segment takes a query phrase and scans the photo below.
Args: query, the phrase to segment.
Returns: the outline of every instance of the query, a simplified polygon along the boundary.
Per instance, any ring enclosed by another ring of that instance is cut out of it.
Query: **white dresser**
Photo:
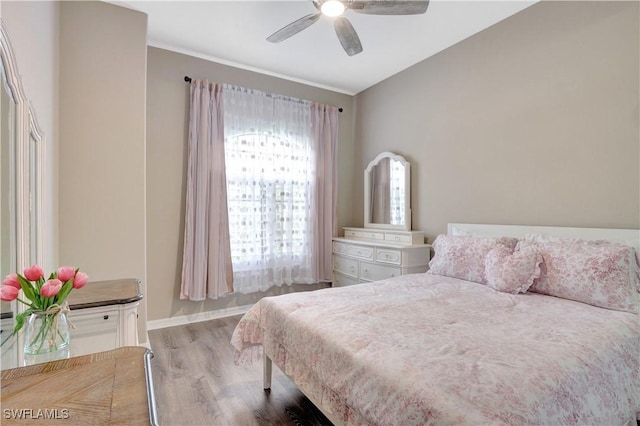
[[[114,349],[123,346],[138,346],[137,323],[137,307],[142,297],[139,291],[139,282],[135,279],[121,279],[88,283],[84,288],[72,292],[68,299],[71,311],[69,318],[76,327],[71,332],[70,352],[72,356],[82,355]]]
[[[424,234],[420,231],[411,231],[389,230],[366,228],[352,228],[346,227],[344,231],[345,237],[339,237],[333,238],[333,286],[335,287],[385,279],[405,274],[427,272],[431,245],[424,244]]]

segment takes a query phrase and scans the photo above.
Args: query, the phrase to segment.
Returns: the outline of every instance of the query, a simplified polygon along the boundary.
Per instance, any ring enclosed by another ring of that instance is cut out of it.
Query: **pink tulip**
[[[14,287],[20,291],[21,287],[17,277],[17,274],[13,273],[6,276],[6,277],[2,282],[3,285]]]
[[[44,272],[41,267],[37,265],[34,265],[24,270],[24,276],[30,281],[37,281],[42,278],[44,277]]]
[[[87,274],[83,272],[78,272],[75,276],[73,283],[73,288],[75,289],[79,289],[83,287],[87,283],[89,278]]]
[[[58,268],[57,273],[58,279],[62,281],[63,282],[65,282],[73,278],[74,278],[76,268],[71,266],[62,266]]]
[[[52,279],[45,282],[40,291],[43,297],[53,297],[58,294],[61,288],[63,283],[58,279]]]
[[[17,298],[19,291],[18,289],[12,286],[8,285],[4,285],[0,286],[0,300],[9,302],[14,300]]]

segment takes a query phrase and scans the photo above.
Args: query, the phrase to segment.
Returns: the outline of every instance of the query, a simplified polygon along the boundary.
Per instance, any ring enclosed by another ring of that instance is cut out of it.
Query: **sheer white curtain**
[[[273,286],[297,283],[313,283],[330,278],[330,264],[327,275],[327,248],[331,243],[332,229],[335,225],[335,196],[330,192],[328,205],[324,187],[319,188],[318,181],[327,178],[325,154],[326,139],[330,139],[327,151],[332,159],[338,132],[322,131],[313,126],[319,112],[310,102],[229,85],[224,85],[224,97],[225,147],[230,234],[235,292],[248,293],[265,290]],[[332,189],[335,184],[335,173],[331,170],[328,183]],[[331,213],[318,218],[318,210],[327,208]],[[324,158],[319,162],[318,155]]]
[[[223,109],[222,96],[222,87],[215,83],[193,79],[190,88],[190,110],[188,146],[187,184],[181,298],[196,301],[200,301],[209,298],[215,299],[233,291],[232,280],[232,266],[230,252],[225,171]]]

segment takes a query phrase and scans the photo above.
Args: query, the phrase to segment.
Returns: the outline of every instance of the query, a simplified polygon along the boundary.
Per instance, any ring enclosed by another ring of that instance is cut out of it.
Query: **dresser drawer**
[[[376,248],[376,259],[378,262],[385,263],[400,265],[402,260],[401,250],[382,248]]]
[[[333,268],[334,270],[353,277],[356,278],[358,277],[358,261],[356,260],[334,255],[333,258]]]
[[[409,235],[388,234],[387,234],[385,236],[385,240],[387,241],[403,243],[410,244],[412,243],[412,237]]]
[[[365,246],[352,245],[348,245],[347,248],[346,254],[356,257],[364,259],[373,260],[374,258],[374,251],[373,247]]]
[[[119,312],[116,308],[115,310],[107,310],[86,314],[76,311],[72,311],[68,319],[74,324],[75,328],[71,330],[71,352],[74,356],[97,352],[107,351],[119,347]]]
[[[334,241],[333,244],[333,253],[342,254],[346,254],[349,245],[338,241]]]
[[[375,281],[389,278],[399,276],[401,275],[401,269],[397,267],[388,266],[386,265],[372,264],[364,262],[361,262],[360,267],[360,278],[370,281]]]
[[[374,240],[384,240],[386,235],[382,232],[378,232],[362,230],[345,230],[345,237],[350,238],[358,238]]]
[[[333,281],[332,286],[335,287],[349,286],[350,285],[359,284],[359,280],[348,276],[337,273],[334,273]]]

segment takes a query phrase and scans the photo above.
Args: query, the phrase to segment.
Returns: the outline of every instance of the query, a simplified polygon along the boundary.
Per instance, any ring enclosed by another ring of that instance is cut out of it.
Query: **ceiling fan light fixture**
[[[321,12],[325,15],[330,17],[334,17],[342,15],[345,11],[345,7],[342,1],[336,0],[328,0],[323,2],[321,6]]]
[[[319,20],[322,15],[333,17],[334,29],[343,48],[348,55],[352,56],[361,53],[363,49],[357,33],[347,18],[342,16],[346,9],[350,9],[354,12],[373,15],[414,15],[426,13],[430,0],[311,0],[316,11],[294,21],[269,36],[266,40],[273,43],[279,43],[299,33]]]

